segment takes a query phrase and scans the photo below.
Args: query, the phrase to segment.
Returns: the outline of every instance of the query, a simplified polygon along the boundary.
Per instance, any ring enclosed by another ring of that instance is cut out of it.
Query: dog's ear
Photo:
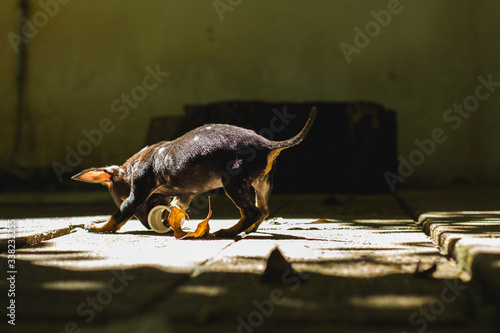
[[[85,170],[70,178],[72,179],[85,182],[92,183],[99,183],[104,185],[109,186],[113,183],[113,177],[123,176],[124,170],[117,166],[110,166],[112,167],[100,168],[93,168]]]

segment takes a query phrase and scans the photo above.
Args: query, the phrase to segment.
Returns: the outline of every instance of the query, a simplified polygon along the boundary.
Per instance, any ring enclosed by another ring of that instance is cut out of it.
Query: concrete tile
[[[20,219],[0,220],[0,252],[4,252],[7,248],[8,240],[14,238],[17,248],[40,243],[42,241],[68,234],[76,228],[80,228],[90,221],[88,217],[75,217],[73,218],[51,218],[29,219]],[[94,217],[98,219],[103,217]]]
[[[245,323],[254,328],[271,324],[296,322],[298,326],[313,322],[334,327],[345,325],[371,325],[375,326],[390,323],[402,329],[413,330],[421,328],[431,322],[423,318],[421,311],[431,312],[432,325],[463,325],[468,322],[467,309],[468,297],[460,291],[459,297],[453,297],[449,288],[457,283],[460,287],[465,288],[464,283],[447,280],[424,280],[415,278],[410,274],[392,274],[374,278],[361,278],[330,276],[316,273],[304,273],[307,278],[302,284],[292,276],[286,276],[282,285],[262,285],[259,274],[238,273],[204,272],[186,283],[167,300],[159,306],[158,311],[169,309],[172,324],[176,325],[189,320],[194,324],[209,326],[232,326],[231,331],[236,331]],[[447,303],[441,300],[443,293],[450,297]]]
[[[451,302],[445,304],[441,299],[444,289],[447,293],[448,284],[458,284],[464,290],[466,284],[456,279],[461,274],[453,262],[443,258],[427,236],[411,220],[367,221],[357,224],[352,221],[334,221],[318,223],[318,228],[310,231],[311,219],[283,219],[263,224],[260,232],[248,236],[227,247],[197,270],[194,277],[188,281],[167,300],[158,309],[170,309],[176,304],[182,304],[170,312],[172,324],[176,326],[188,320],[194,320],[194,325],[210,330],[211,324],[215,327],[227,327],[227,331],[272,327],[278,323],[297,322],[297,327],[306,323],[320,323],[324,327],[330,325],[347,327],[351,325],[376,327],[389,322],[401,331],[419,329],[426,325],[466,325],[468,297],[463,292]],[[266,259],[275,247],[279,248],[295,270],[307,278],[302,282],[292,275],[284,276],[282,285],[262,285],[261,277],[266,265]],[[419,259],[428,267],[439,260],[435,279],[425,280],[412,277]],[[439,316],[432,316],[432,323],[421,316],[420,311],[433,311],[435,306]],[[280,301],[273,301],[273,296],[281,295]]]
[[[145,266],[156,267],[163,270],[189,273],[196,267],[207,260],[226,247],[234,242],[233,240],[204,240],[188,242],[176,239],[170,235],[157,234],[152,231],[146,230],[139,221],[133,220],[126,224],[124,228],[115,234],[100,234],[88,233],[82,229],[76,230],[71,234],[44,242],[37,246],[16,250],[16,257],[20,260],[30,260],[39,265],[82,271],[87,270],[126,268]]]
[[[455,259],[459,268],[463,270],[469,274],[473,283],[485,299],[494,300],[494,305],[500,294],[500,284],[498,283],[500,255],[500,205],[498,199],[500,193],[498,189],[475,189],[459,191],[427,191],[403,192],[399,194],[415,214],[423,229],[440,248],[443,253]]]
[[[234,241],[230,240],[187,241],[177,240],[171,236],[159,235],[145,229],[139,221],[133,219],[118,234],[94,234],[86,232],[82,229],[76,230],[70,234],[17,250],[15,257],[15,297],[18,322],[29,321],[42,321],[48,318],[52,319],[51,331],[63,331],[67,323],[73,322],[81,329],[115,318],[130,316],[142,311],[173,291],[176,287],[189,278],[196,267],[203,263]],[[1,267],[7,267],[8,253],[0,255]],[[0,283],[0,290],[8,289],[8,281],[4,279]]]
[[[167,272],[151,267],[122,268],[97,270],[82,270],[76,271],[52,266],[40,265],[35,261],[16,259],[15,290],[16,322],[16,331],[27,332],[26,326],[34,322],[50,321],[45,332],[65,332],[66,324],[73,322],[76,327],[85,331],[87,326],[99,323],[106,323],[112,318],[120,318],[135,315],[156,302],[160,297],[173,291],[177,286],[190,277],[186,274]],[[0,290],[7,290],[6,280],[2,279],[0,286]],[[1,264],[4,268],[5,258],[0,258]],[[45,331],[38,329],[34,331],[41,332]]]

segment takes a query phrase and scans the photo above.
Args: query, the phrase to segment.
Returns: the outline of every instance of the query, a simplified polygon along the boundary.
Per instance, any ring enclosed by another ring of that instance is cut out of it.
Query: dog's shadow
[[[156,233],[155,231],[151,230],[132,230],[130,231],[125,231],[116,233],[116,235],[127,235],[148,236],[152,236],[169,237],[174,238],[174,232],[170,231],[166,233]],[[212,236],[212,237],[196,239],[185,239],[188,240],[238,240],[242,238],[241,236],[233,237],[218,237]]]
[[[170,231],[166,233],[158,233],[152,230],[130,230],[132,231],[128,231],[118,232],[115,234],[120,235],[118,234],[128,235],[135,235],[154,236],[169,236],[173,237],[174,236],[174,232],[172,231]]]
[[[240,234],[234,237],[211,237],[207,238],[195,239],[196,240],[231,240],[238,241],[244,239],[271,240],[281,240],[292,239],[307,240],[310,238],[300,236],[262,232],[257,231],[247,234]],[[131,230],[117,233],[118,236],[119,234],[126,235],[149,236],[174,237],[173,230],[166,233],[157,233],[152,230]]]
[[[248,234],[244,233],[238,235],[234,237],[216,237],[211,233],[212,237],[197,239],[195,240],[231,240],[238,241],[244,239],[272,240],[285,240],[289,239],[304,240],[311,240],[308,237],[286,234],[268,232],[264,231],[253,232]],[[172,230],[166,233],[158,233],[150,229],[143,230],[136,230],[120,231],[113,234],[118,235],[128,235],[145,236],[149,236],[174,237],[174,232]],[[102,223],[108,220],[97,220],[92,223]]]

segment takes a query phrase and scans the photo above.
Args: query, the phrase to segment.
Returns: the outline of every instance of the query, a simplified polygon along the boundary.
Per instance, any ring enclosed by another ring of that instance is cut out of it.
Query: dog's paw
[[[98,226],[95,222],[91,222],[84,227],[87,232],[96,233],[107,233],[112,232],[102,227],[104,226]]]
[[[98,231],[98,226],[93,222],[90,223],[84,226],[85,231],[90,232],[98,232],[97,229]]]

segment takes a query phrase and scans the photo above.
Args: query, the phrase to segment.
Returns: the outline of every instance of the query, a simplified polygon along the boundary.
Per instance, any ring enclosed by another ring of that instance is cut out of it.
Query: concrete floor
[[[90,234],[81,228],[87,223],[107,218],[115,210],[106,191],[96,193],[40,195],[31,193],[0,195],[0,233],[1,265],[10,279],[0,280],[5,307],[15,301],[15,326],[9,325],[9,316],[3,316],[0,329],[15,332],[214,332],[261,332],[281,330],[295,331],[340,332],[498,332],[500,255],[500,205],[497,201],[500,189],[450,191],[407,191],[392,195],[273,195],[270,202],[271,216],[258,231],[237,240],[177,240],[171,235],[161,235],[145,229],[139,221],[132,220],[116,234]],[[211,232],[234,224],[239,213],[226,198],[218,197],[212,200]],[[193,214],[185,229],[193,229],[206,214],[201,200],[199,214]],[[15,228],[15,262],[9,262],[9,242]],[[435,272],[424,272],[435,264]],[[421,266],[420,274],[414,273]]]

